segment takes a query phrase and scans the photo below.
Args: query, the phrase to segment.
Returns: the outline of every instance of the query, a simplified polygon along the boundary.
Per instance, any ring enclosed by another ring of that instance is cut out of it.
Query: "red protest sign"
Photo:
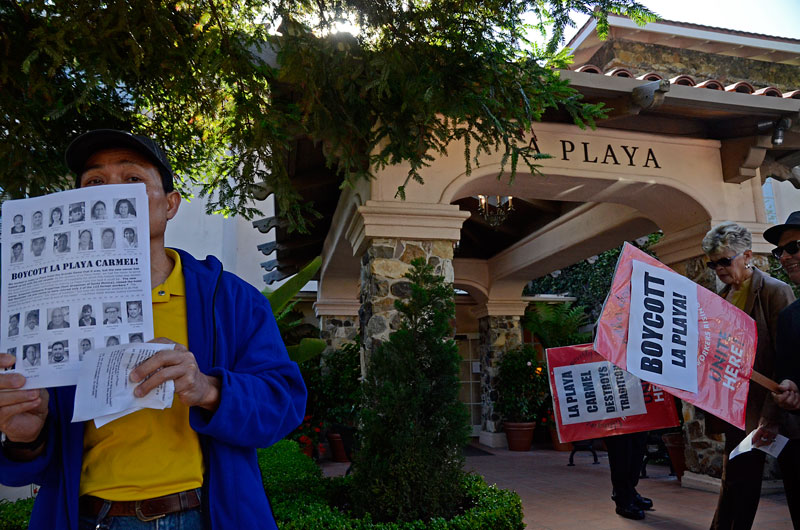
[[[632,277],[635,260],[677,275],[653,257],[626,243],[617,265],[613,282],[598,323],[594,350],[616,365],[628,369],[629,329],[642,334],[631,341],[647,355],[640,355],[642,364],[634,368],[650,368],[649,362],[658,357],[662,362],[669,362],[669,339],[675,339],[674,328],[688,328],[696,333],[697,392],[661,385],[666,391],[715,415],[741,429],[745,426],[745,410],[757,339],[755,321],[745,313],[710,291],[696,285],[697,315],[686,323],[685,315],[681,323],[686,325],[671,325],[672,313],[658,314],[660,299],[645,303],[642,327],[628,328],[632,306],[641,307],[642,300],[631,301]],[[637,373],[642,379],[657,382],[656,374],[638,369]],[[647,324],[656,324],[663,321],[663,329]],[[685,335],[679,335],[678,340],[685,342]],[[664,293],[666,299],[670,293]]]
[[[546,351],[549,378],[555,418],[560,442],[568,442],[671,427],[680,424],[673,398],[660,388],[639,379],[615,366],[592,349],[592,344],[550,348]]]

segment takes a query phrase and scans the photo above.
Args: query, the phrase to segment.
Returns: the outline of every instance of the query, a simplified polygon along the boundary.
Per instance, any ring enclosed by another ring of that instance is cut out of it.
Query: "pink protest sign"
[[[744,429],[747,397],[757,341],[755,322],[748,315],[709,290],[696,284],[696,313],[687,311],[685,293],[672,293],[668,282],[658,283],[642,275],[648,283],[641,286],[631,285],[635,261],[662,270],[664,278],[677,274],[654,258],[626,243],[618,262],[611,288],[599,320],[594,350],[616,365],[637,374],[642,379],[661,385],[666,391],[719,417],[739,428]],[[662,377],[665,366],[684,363],[684,367],[690,367],[696,361],[696,392],[675,387],[691,388],[695,381],[687,381],[685,385],[665,386]],[[629,357],[634,358],[635,366],[629,367]],[[634,345],[635,351],[629,352],[629,345]],[[639,293],[632,302],[632,292]],[[635,334],[629,344],[629,333]],[[689,337],[695,337],[696,345]]]

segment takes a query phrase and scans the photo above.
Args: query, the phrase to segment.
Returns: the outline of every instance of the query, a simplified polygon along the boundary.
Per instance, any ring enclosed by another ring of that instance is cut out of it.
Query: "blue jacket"
[[[180,251],[185,278],[189,347],[196,357],[202,372],[219,378],[222,382],[220,407],[212,414],[196,407],[190,408],[190,425],[199,434],[204,455],[205,473],[203,502],[207,526],[215,530],[260,528],[276,529],[257,463],[256,448],[269,446],[282,438],[301,423],[305,409],[306,391],[298,366],[289,360],[268,302],[258,291],[231,273],[223,272],[219,261],[211,256],[201,263],[185,252]],[[75,390],[73,386],[51,389],[48,415],[49,435],[45,453],[30,463],[9,461],[0,450],[0,482],[13,487],[34,483],[41,485],[32,514],[30,528],[48,530],[77,529],[79,487],[83,449],[84,423],[71,423]]]

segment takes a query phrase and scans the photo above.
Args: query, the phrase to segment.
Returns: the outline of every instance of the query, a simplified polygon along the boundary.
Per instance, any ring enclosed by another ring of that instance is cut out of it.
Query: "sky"
[[[789,38],[800,39],[800,0],[638,0],[665,20],[691,23]],[[579,29],[585,23],[587,16],[573,17]],[[577,29],[574,29],[567,34],[566,42],[572,37]]]

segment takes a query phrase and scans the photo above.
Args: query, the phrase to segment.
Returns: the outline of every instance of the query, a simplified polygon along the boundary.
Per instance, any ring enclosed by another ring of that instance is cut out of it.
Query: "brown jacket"
[[[757,348],[753,369],[770,378],[775,378],[775,342],[777,330],[778,313],[796,299],[789,285],[768,275],[754,267],[752,279],[744,310],[749,315],[755,320],[757,327]],[[769,391],[751,381],[746,410],[746,433],[756,429],[762,416],[781,424],[781,433],[791,438],[800,436],[800,418],[785,413],[774,404]],[[737,429],[726,422],[707,414],[707,432],[718,433]],[[731,286],[727,286],[719,293],[723,298],[727,297]]]

